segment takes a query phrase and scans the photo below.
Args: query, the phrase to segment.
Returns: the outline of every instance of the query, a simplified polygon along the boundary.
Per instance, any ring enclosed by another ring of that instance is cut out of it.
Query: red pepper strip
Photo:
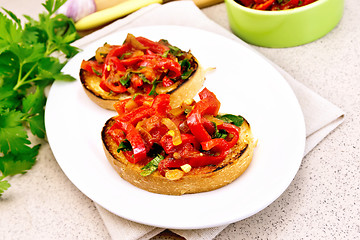
[[[167,58],[161,58],[159,59],[158,60],[155,69],[159,69],[163,71],[165,70],[169,70],[169,77],[173,78],[177,77],[181,75],[181,67],[179,63],[171,59]]]
[[[201,142],[202,149],[206,151],[212,150],[219,151],[224,151],[230,149],[228,142],[225,139],[221,138],[216,138],[205,142]]]
[[[136,37],[137,40],[146,47],[148,47],[150,51],[154,52],[152,53],[162,54],[169,50],[169,47],[166,46],[156,42],[154,42],[150,40],[143,37]]]
[[[200,101],[196,103],[193,109],[189,114],[187,118],[187,123],[192,133],[197,139],[197,140],[201,142],[210,140],[211,138],[210,134],[207,132],[202,123],[202,116],[206,114],[216,116],[220,107],[220,103],[214,94],[205,88],[205,89],[200,92],[199,95],[201,100]]]
[[[102,79],[105,80],[107,79],[110,73],[111,72],[115,72],[119,71],[124,72],[127,70],[117,57],[113,56],[111,57],[107,57],[104,64],[102,71]]]
[[[120,57],[124,54],[130,50],[131,50],[131,45],[127,43],[124,44],[119,46],[117,46],[110,50],[110,51],[107,56],[108,57]]]
[[[202,124],[201,119],[201,114],[197,112],[196,112],[189,114],[189,115],[187,119],[187,124],[190,129],[190,130],[195,137],[201,142],[203,141],[207,141],[211,139],[211,137]]]
[[[86,71],[95,75],[101,75],[102,73],[102,65],[97,62],[98,61],[93,61],[91,60],[87,61],[83,60],[81,64],[81,69],[85,70]]]
[[[209,120],[209,119],[202,117],[201,121],[202,123],[202,124],[206,130],[210,135],[213,135],[215,131],[215,128],[214,123]]]
[[[157,55],[140,55],[142,56],[138,56],[125,59],[119,60],[120,63],[127,67],[136,65],[137,64],[141,62],[146,60],[150,60],[155,59]]]
[[[135,125],[141,120],[154,114],[154,109],[147,106],[141,106],[130,112],[116,118],[118,119],[115,119],[119,122],[128,122]]]
[[[226,142],[229,144],[229,148],[231,148],[238,142],[239,138],[240,131],[239,127],[236,126],[232,124],[228,123],[224,123],[216,127],[220,130],[222,129],[233,135],[233,136],[230,141]]]
[[[118,46],[113,48],[107,55],[105,59],[105,62],[102,71],[102,80],[104,81],[108,78],[110,71],[115,71],[113,70],[120,71],[126,71],[126,69],[119,62],[118,56],[120,56],[122,55],[131,49],[129,44],[123,44],[125,45]]]
[[[105,81],[101,81],[99,85],[104,91],[109,92],[112,90],[108,87],[107,86],[105,83]]]
[[[118,101],[113,104],[115,105],[113,105],[119,116],[121,116],[125,114],[126,112],[127,114],[127,112],[125,108],[126,103],[131,99],[123,99],[125,100]]]
[[[120,129],[124,131],[126,135],[126,138],[130,143],[132,147],[134,157],[129,159],[128,159],[131,163],[135,163],[140,161],[146,158],[146,150],[145,145],[139,133],[135,128],[130,122],[127,122],[117,121],[117,123]]]
[[[194,136],[190,134],[181,134],[182,144],[177,146],[174,146],[173,143],[172,138],[170,135],[166,134],[161,138],[160,143],[163,148],[167,154],[171,154],[180,150],[184,147],[184,145],[189,143],[192,144],[195,149],[199,149],[200,145],[200,143],[196,140]]]
[[[259,10],[266,10],[276,1],[274,0],[269,0],[265,2],[260,4],[256,4],[253,8]]]
[[[183,165],[187,164],[189,162],[185,159],[175,159],[169,156],[168,156],[158,164],[158,169],[159,173],[163,176],[165,176],[165,170],[171,168],[179,168]]]
[[[102,80],[100,84],[100,86],[104,91],[108,92],[112,91],[116,93],[122,93],[127,91],[127,88],[122,85],[120,83],[118,78],[113,75],[117,72],[124,72],[124,74],[126,70],[125,68],[120,62],[120,60],[116,57],[112,56],[108,56],[105,61],[105,63],[102,72]]]
[[[115,80],[118,78],[114,76],[114,73],[111,73],[109,77],[106,80],[102,80],[100,84],[100,86],[105,92],[108,88],[109,90],[115,93],[123,93],[127,91],[127,88],[121,84],[119,80]]]
[[[108,130],[107,132],[115,142],[118,146],[125,138],[125,135],[123,131],[120,128],[119,130],[119,125],[115,122]]]
[[[131,78],[131,82],[134,87],[139,87],[143,85],[143,81],[141,77],[137,74],[133,74]]]
[[[161,95],[157,95],[154,100],[151,107],[154,109],[157,114],[161,116],[165,116],[169,111],[171,108],[169,104],[170,102],[170,95],[166,94],[159,94]]]
[[[230,150],[225,150],[221,152],[220,153],[220,154],[216,156],[209,156],[205,155],[201,156],[192,157],[188,159],[188,164],[192,166],[193,167],[200,167],[210,165],[217,165],[224,160],[227,155],[229,151]]]

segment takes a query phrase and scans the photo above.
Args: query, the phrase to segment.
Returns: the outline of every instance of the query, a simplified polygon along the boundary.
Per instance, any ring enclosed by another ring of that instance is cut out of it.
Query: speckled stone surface
[[[305,157],[298,172],[289,188],[274,202],[262,211],[242,221],[230,225],[216,237],[216,240],[237,239],[360,239],[360,96],[360,28],[358,24],[360,17],[360,5],[358,0],[346,0],[343,18],[337,27],[324,37],[312,43],[297,47],[284,49],[254,48],[284,69],[300,82],[341,108],[346,113],[344,122],[330,134]],[[0,200],[0,239],[111,239],[92,201],[82,194],[66,177],[55,160],[47,143],[44,143],[37,164],[27,174],[9,179],[12,186]],[[39,9],[41,0],[26,1],[16,0],[1,0],[0,4],[18,14],[24,13],[34,16]],[[229,29],[224,3],[203,10],[206,15],[225,28]],[[161,235],[153,239],[178,239],[172,235]]]

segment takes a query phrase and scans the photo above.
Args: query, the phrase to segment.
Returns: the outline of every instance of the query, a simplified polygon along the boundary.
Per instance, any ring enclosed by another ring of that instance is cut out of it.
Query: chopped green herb
[[[172,45],[168,46],[170,49],[170,53],[175,56],[178,57],[183,55],[183,53],[181,49],[175,46],[170,46]]]
[[[189,60],[185,59],[181,61],[180,62],[181,68],[183,73],[182,73],[181,77],[182,79],[186,79],[190,77],[194,70],[194,69],[191,68],[191,64],[190,64]]]
[[[170,50],[168,50],[164,52],[161,56],[165,58],[167,57]]]
[[[164,158],[165,157],[159,154],[154,158],[146,165],[142,168],[141,176],[147,176],[151,174],[157,170],[158,169],[158,165]]]
[[[144,74],[138,74],[139,76],[143,81],[145,83],[151,84],[151,81],[146,78]]]
[[[119,80],[121,84],[122,85],[126,87],[129,87],[132,74],[130,73],[126,73],[126,74],[119,79]]]
[[[218,130],[217,126],[213,121],[214,128],[215,126],[215,131],[212,137],[213,138],[221,138],[225,139],[228,135],[227,131],[226,131],[222,129]]]
[[[157,95],[156,90],[157,85],[160,83],[161,83],[161,81],[157,81],[155,80],[152,84],[152,88],[148,95],[151,96],[156,96]]]
[[[122,141],[119,145],[117,149],[118,154],[121,151],[131,151],[132,149],[132,147],[130,143],[127,139],[126,139]]]
[[[92,68],[93,72],[98,76],[101,76],[102,74],[102,73],[98,71],[93,67]]]
[[[220,119],[227,123],[230,123],[236,126],[240,127],[242,124],[244,120],[242,116],[238,115],[226,114],[224,115],[219,115],[215,117],[219,119]]]
[[[123,54],[119,57],[119,60],[121,60],[125,58],[125,56],[128,56],[132,54],[133,53],[128,52]]]

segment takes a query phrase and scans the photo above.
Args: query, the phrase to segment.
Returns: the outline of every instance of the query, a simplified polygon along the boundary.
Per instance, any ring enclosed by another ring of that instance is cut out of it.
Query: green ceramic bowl
[[[239,37],[248,43],[260,46],[277,48],[286,47],[291,47],[309,43],[322,37],[332,30],[338,23],[342,17],[344,5],[344,0],[319,0],[308,5],[301,7],[287,10],[273,11],[254,10],[243,6],[233,0],[225,0],[226,7],[230,26],[233,32]]]

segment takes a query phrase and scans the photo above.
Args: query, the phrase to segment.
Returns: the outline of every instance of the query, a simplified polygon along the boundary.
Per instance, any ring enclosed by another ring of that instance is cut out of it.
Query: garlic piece
[[[94,0],[69,0],[65,2],[65,4],[60,7],[57,12],[59,14],[63,14],[70,18],[71,18],[76,22],[82,18],[96,11],[96,7],[95,2]]]

